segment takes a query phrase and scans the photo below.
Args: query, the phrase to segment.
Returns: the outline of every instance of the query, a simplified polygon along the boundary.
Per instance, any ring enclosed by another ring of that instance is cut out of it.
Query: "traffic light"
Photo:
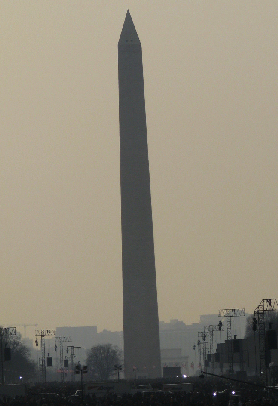
[[[88,373],[88,367],[87,366],[83,366],[83,371],[84,375],[86,373]]]
[[[75,374],[80,374],[81,367],[79,364],[75,366]]]
[[[47,357],[47,367],[52,367],[52,357]]]

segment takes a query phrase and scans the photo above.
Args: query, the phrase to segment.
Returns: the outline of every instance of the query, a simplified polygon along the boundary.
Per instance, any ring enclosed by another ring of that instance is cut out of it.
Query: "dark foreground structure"
[[[150,183],[144,91],[144,86],[141,44],[128,10],[118,45],[119,110],[120,130],[120,167],[121,201],[122,245],[123,299],[124,360],[125,364],[125,375],[127,379],[143,377],[148,378],[156,378],[161,376],[161,368],[159,338],[159,326],[156,283],[156,275],[154,251],[152,214],[150,187]]]
[[[255,385],[247,385],[238,383],[224,382],[220,380],[203,379],[201,380],[197,377],[194,381],[193,386],[191,391],[167,391],[163,390],[164,384],[158,380],[152,382],[153,387],[146,391],[139,392],[118,394],[110,390],[106,394],[102,392],[101,396],[93,393],[86,393],[86,385],[84,385],[83,390],[77,384],[51,383],[40,385],[26,385],[26,395],[13,398],[0,398],[0,405],[19,406],[23,405],[36,406],[65,406],[69,405],[108,406],[171,406],[234,406],[278,406],[278,395],[277,390],[269,392]],[[110,380],[110,386],[114,385]]]

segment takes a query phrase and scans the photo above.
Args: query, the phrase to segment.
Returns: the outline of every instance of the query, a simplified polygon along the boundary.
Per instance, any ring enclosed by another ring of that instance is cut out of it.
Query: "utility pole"
[[[265,315],[278,309],[278,303],[276,299],[262,299],[260,303],[254,311],[253,328],[255,332],[258,323],[259,340],[259,344],[260,366],[260,376],[264,381],[266,387],[268,383],[268,366],[266,361],[267,355],[266,340],[265,317]]]
[[[213,347],[214,341],[213,343],[214,333],[216,331],[222,331],[222,327],[223,325],[221,321],[221,319],[217,325],[210,325],[206,327],[205,326],[205,330],[207,329],[209,335],[210,341],[209,339],[210,344],[209,348],[210,348],[211,359],[212,367],[212,371],[214,374],[214,364]]]
[[[42,381],[44,383],[46,383],[46,372],[45,353],[45,342],[44,338],[47,336],[51,336],[55,335],[55,330],[45,329],[47,330],[35,330],[35,334],[36,338],[35,343],[37,347],[38,345],[38,341],[37,337],[40,337],[41,349],[41,363]]]
[[[88,370],[87,366],[81,366],[80,362],[78,362],[78,363],[75,367],[75,374],[81,374],[81,402],[83,405],[84,393],[83,376],[84,373],[85,375],[88,371]],[[77,348],[82,348],[80,347],[74,347]]]
[[[203,357],[203,363],[205,372],[206,370],[206,347],[207,341],[206,343],[207,334],[204,328],[204,331],[202,332],[198,332],[198,338],[201,338],[202,340],[203,341],[198,340],[199,346],[201,345],[203,346],[202,350],[203,349],[202,353]],[[200,361],[201,359],[201,348],[200,350]],[[201,369],[203,369],[202,367]]]
[[[72,381],[75,381],[74,364],[75,353],[75,349],[79,349],[82,347],[78,347],[72,345],[68,346],[67,347],[67,354],[70,347],[70,353],[71,365],[72,377]]]
[[[64,382],[64,364],[63,347],[63,343],[68,342],[72,342],[71,337],[60,337],[56,336],[55,339],[55,351],[57,351],[57,346],[56,342],[57,340],[59,344],[60,358],[60,365],[61,377],[61,381]]]
[[[197,344],[198,348],[199,362],[198,368],[201,370],[202,370],[202,362],[201,364],[202,358],[202,353],[201,342],[198,338]]]
[[[5,327],[7,328],[0,327],[0,341],[1,361],[1,382],[3,386],[5,383],[4,367],[5,355],[3,345],[3,339],[5,339],[6,340],[5,345],[5,349],[6,347],[9,336],[15,336],[16,334],[16,327]]]
[[[194,352],[194,370],[193,368],[195,374],[196,368],[196,345],[194,344],[192,348]]]
[[[228,350],[228,354],[229,372],[231,375],[234,371],[233,370],[233,345],[231,329],[231,324],[232,318],[236,317],[245,316],[245,309],[243,308],[241,309],[225,309],[219,310],[219,317],[226,317],[227,319],[227,332]]]

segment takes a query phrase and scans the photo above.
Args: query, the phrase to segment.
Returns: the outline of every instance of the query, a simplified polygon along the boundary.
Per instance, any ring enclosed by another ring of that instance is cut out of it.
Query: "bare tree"
[[[4,356],[4,369],[5,379],[6,383],[19,383],[19,376],[23,377],[25,382],[27,382],[29,378],[34,378],[36,375],[36,364],[32,359],[31,361],[30,350],[22,343],[21,336],[18,332],[17,336],[9,337],[3,339],[3,348],[10,348],[10,357],[5,360],[5,353]]]
[[[87,364],[89,369],[93,370],[100,380],[108,380],[113,373],[115,369],[115,365],[120,364],[121,352],[117,346],[113,346],[110,344],[106,344],[104,345],[98,345],[94,346],[89,350],[87,352]]]

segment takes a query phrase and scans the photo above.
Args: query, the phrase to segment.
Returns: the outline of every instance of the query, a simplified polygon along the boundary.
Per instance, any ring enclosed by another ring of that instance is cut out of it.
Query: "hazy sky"
[[[278,113],[278,1],[248,0],[165,0],[139,1],[109,0],[0,0],[0,76],[1,80],[0,117],[1,139],[0,158],[1,236],[0,253],[1,285],[1,324],[38,323],[41,328],[69,325],[97,325],[99,329],[122,330],[122,296],[117,55],[117,44],[128,7],[142,43],[143,55],[158,294],[160,320],[180,319],[186,323],[197,322],[200,314],[215,313],[222,308],[244,307],[252,313],[262,298],[277,298],[278,230]]]

